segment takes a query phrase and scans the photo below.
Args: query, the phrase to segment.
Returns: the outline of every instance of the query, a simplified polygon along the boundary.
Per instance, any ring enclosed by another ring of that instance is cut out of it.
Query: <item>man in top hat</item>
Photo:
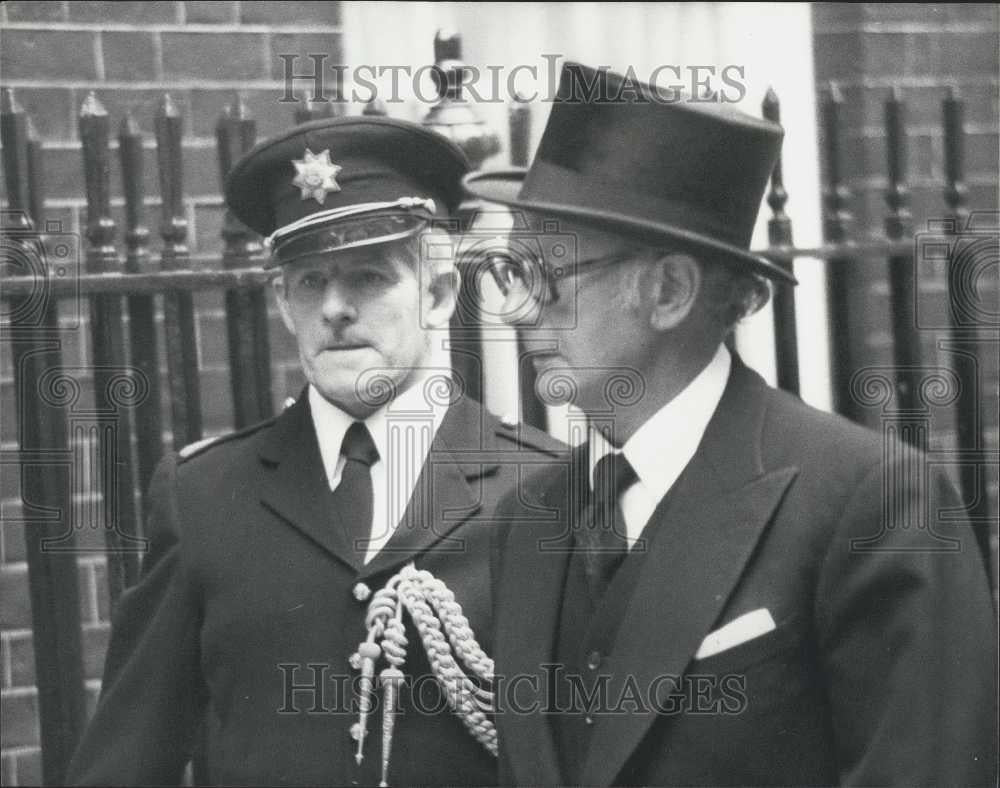
[[[795,284],[788,272],[748,252],[752,228],[783,135],[779,126],[720,107],[667,100],[653,88],[570,63],[530,170],[469,175],[465,185],[480,198],[515,207],[541,228],[541,257],[500,259],[493,271],[507,299],[503,311],[525,327],[541,390],[567,391],[586,415],[589,438],[568,463],[542,470],[500,505],[494,647],[497,673],[508,685],[496,694],[502,784],[787,785],[814,784],[995,785],[996,627],[982,558],[949,483],[929,472],[903,474],[920,461],[880,436],[770,387],[723,342],[737,321],[766,302],[769,287]],[[560,259],[545,234],[575,235],[578,260]]]
[[[465,395],[450,367],[446,334],[460,284],[448,233],[436,225],[456,212],[468,163],[454,143],[417,125],[384,118],[354,117],[310,122],[257,146],[235,166],[227,182],[226,201],[236,216],[269,240],[277,301],[284,323],[295,337],[308,386],[280,416],[234,434],[195,445],[163,459],[153,480],[142,581],[123,595],[115,616],[99,706],[69,771],[72,782],[90,784],[177,784],[197,742],[195,775],[216,785],[491,784],[496,780],[495,736],[487,714],[453,678],[462,670],[476,686],[488,677],[491,623],[489,522],[499,496],[512,489],[521,465],[551,461],[558,443],[539,431],[498,419]]]

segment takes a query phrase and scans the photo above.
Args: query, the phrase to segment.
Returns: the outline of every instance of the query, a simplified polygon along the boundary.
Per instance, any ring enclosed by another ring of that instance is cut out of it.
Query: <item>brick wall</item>
[[[299,54],[307,71],[309,53],[329,53],[328,63],[340,62],[341,52],[340,6],[335,2],[70,2],[9,2],[0,4],[0,85],[11,88],[33,120],[44,143],[45,219],[59,221],[62,231],[79,234],[86,221],[77,113],[91,89],[109,112],[114,137],[124,113],[132,112],[144,133],[146,212],[153,254],[158,253],[159,190],[152,121],[161,96],[167,91],[184,114],[184,186],[190,250],[198,256],[221,252],[222,207],[213,129],[221,111],[239,92],[257,121],[258,139],[292,126],[296,105],[279,102],[284,86],[279,53]],[[34,659],[17,467],[5,465],[0,487],[3,522],[0,532],[0,664],[2,691],[2,785],[40,784],[41,776]],[[196,296],[203,411],[206,435],[230,431],[232,419],[222,294],[208,293]],[[78,530],[80,546],[92,550],[79,560],[85,670],[91,704],[96,699],[109,630],[107,583],[99,529]],[[302,385],[294,344],[272,310],[273,391],[276,405]],[[16,448],[16,415],[9,348],[0,342],[0,405],[3,449]],[[87,365],[86,304],[60,304],[63,316],[80,313],[84,321],[73,331],[69,316],[62,340],[63,364],[77,366]],[[123,234],[122,186],[117,158],[112,159],[113,212],[119,245]],[[79,518],[94,495],[78,490],[74,502]],[[88,398],[89,376],[77,375]]]
[[[891,87],[897,87],[907,106],[908,152],[908,182],[914,232],[926,231],[928,221],[946,216],[942,101],[951,85],[965,101],[965,180],[970,211],[998,211],[998,75],[1000,71],[1000,15],[995,4],[881,4],[817,3],[813,5],[815,74],[818,88],[835,80],[844,98],[844,172],[852,197],[848,207],[854,217],[854,237],[884,237],[883,222],[886,212],[886,142],[882,107]],[[853,265],[846,274],[850,293],[848,336],[836,340],[848,343],[852,369],[893,364],[887,265],[880,261]],[[918,323],[921,327],[922,365],[951,367],[954,356],[938,345],[948,333],[923,326],[946,327],[948,314],[943,265],[920,264]],[[998,363],[1000,347],[996,330],[984,331],[978,354],[980,405],[986,447],[995,451],[998,445]],[[932,413],[930,440],[932,450],[946,450],[956,444],[952,410]],[[982,305],[996,316],[1000,295],[995,258],[977,283]],[[997,531],[997,468],[989,468],[988,508],[979,511],[992,519],[993,572],[996,577]],[[877,407],[864,410],[865,420],[877,428],[882,414]]]

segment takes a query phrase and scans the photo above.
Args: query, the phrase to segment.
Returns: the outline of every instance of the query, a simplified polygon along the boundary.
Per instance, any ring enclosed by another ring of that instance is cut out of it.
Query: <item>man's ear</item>
[[[662,331],[674,329],[686,320],[695,304],[702,286],[702,277],[701,268],[696,259],[687,254],[674,252],[665,255],[657,260],[652,273],[653,280],[651,289],[654,299],[650,319],[651,325],[654,329]]]
[[[287,297],[284,273],[280,273],[271,280],[272,287],[275,293],[277,306],[283,322],[290,333],[294,336],[295,332],[294,321],[292,320],[290,307]]]
[[[442,266],[427,273],[428,280],[425,292],[423,315],[424,325],[430,328],[442,328],[447,326],[456,307],[461,283],[461,277],[457,269],[452,266]]]

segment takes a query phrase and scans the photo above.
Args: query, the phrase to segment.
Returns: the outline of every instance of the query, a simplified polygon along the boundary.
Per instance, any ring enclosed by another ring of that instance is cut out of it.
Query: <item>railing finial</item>
[[[794,288],[780,287],[775,289],[773,296],[773,316],[775,328],[777,372],[777,382],[782,389],[798,394],[800,387]],[[792,222],[783,209],[789,197],[783,183],[782,157],[780,153],[772,171],[767,199],[772,215],[768,222],[769,242],[771,246],[793,246]],[[773,86],[769,86],[762,102],[762,115],[766,119],[780,125],[780,100]],[[774,262],[790,273],[794,274],[794,260],[791,256],[772,257]]]
[[[87,228],[86,235],[89,242],[87,253],[87,270],[93,272],[110,272],[118,269],[118,260],[114,242],[116,227],[110,211],[110,176],[109,129],[110,123],[107,111],[98,99],[94,91],[90,91],[82,103],[78,121],[83,157],[87,211]]]
[[[945,179],[944,198],[950,214],[954,217],[959,227],[964,226],[968,211],[966,204],[968,189],[964,182],[964,101],[956,87],[951,86],[942,104],[944,133]]]
[[[770,187],[767,197],[768,204],[772,211],[772,217],[769,222],[769,241],[773,246],[792,245],[791,221],[783,209],[789,198],[783,182],[782,157],[780,153],[771,175]],[[780,100],[773,87],[769,86],[762,103],[762,114],[764,118],[780,125]]]
[[[827,172],[827,182],[824,192],[824,226],[826,239],[833,243],[844,243],[848,237],[848,231],[852,218],[847,208],[851,196],[848,187],[843,183],[842,164],[841,109],[845,102],[837,82],[829,82],[826,88],[821,102],[823,151]]]
[[[166,117],[175,118],[180,117],[180,111],[175,101],[169,93],[164,93],[159,104],[157,114],[162,117]]]
[[[17,100],[13,88],[8,87],[3,89],[0,95],[0,111],[4,114],[20,114],[24,111],[20,104]]]
[[[885,198],[890,211],[885,220],[885,230],[888,237],[893,240],[901,239],[909,228],[910,222],[910,212],[908,208],[909,190],[905,183],[907,154],[905,124],[905,106],[901,98],[901,93],[897,86],[893,86],[884,106],[884,116],[887,139],[887,163],[888,185]]]
[[[80,117],[102,117],[108,114],[105,108],[97,96],[95,90],[90,90],[82,103],[80,111]]]

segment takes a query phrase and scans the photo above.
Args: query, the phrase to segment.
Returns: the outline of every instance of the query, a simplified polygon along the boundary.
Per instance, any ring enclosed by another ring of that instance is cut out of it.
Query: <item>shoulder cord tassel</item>
[[[395,615],[386,626],[383,651],[390,666],[383,669],[380,674],[380,679],[384,689],[384,698],[382,728],[382,770],[380,788],[388,788],[388,772],[395,718],[399,703],[399,689],[404,679],[404,675],[400,668],[405,660],[407,640],[405,636],[405,627],[402,620],[402,609],[403,603],[401,599],[397,603]]]
[[[402,614],[404,608],[410,614],[427,654],[432,671],[445,692],[446,700],[473,737],[496,757],[497,751],[496,730],[488,716],[494,708],[494,693],[472,681],[470,674],[487,687],[492,685],[495,663],[480,647],[460,605],[445,584],[427,571],[419,570],[411,563],[390,579],[373,597],[366,616],[367,637],[351,660],[351,664],[362,671],[359,721],[352,728],[352,736],[358,741],[357,762],[362,763],[368,717],[372,707],[372,678],[376,659],[383,655],[390,664],[380,674],[384,695],[382,738],[382,786],[388,785],[387,780],[395,717],[399,704],[399,688],[403,680],[402,666],[405,660],[407,642]],[[455,659],[457,653],[465,669]]]
[[[358,742],[355,759],[359,767],[363,760],[364,739],[367,734],[367,722],[372,706],[372,697],[375,662],[382,653],[381,647],[375,642],[384,632],[387,617],[395,614],[397,606],[394,578],[375,594],[370,604],[366,618],[367,638],[360,644],[356,653],[352,654],[349,661],[352,667],[361,671],[359,709],[359,721],[351,726],[351,736]]]
[[[361,660],[360,715],[356,730],[352,730],[352,735],[356,738],[358,745],[355,757],[357,764],[360,765],[363,759],[363,744],[364,738],[367,733],[367,719],[371,710],[374,672],[375,662],[381,653],[380,647],[373,642],[375,630],[371,630],[367,641],[360,644],[358,650]]]

